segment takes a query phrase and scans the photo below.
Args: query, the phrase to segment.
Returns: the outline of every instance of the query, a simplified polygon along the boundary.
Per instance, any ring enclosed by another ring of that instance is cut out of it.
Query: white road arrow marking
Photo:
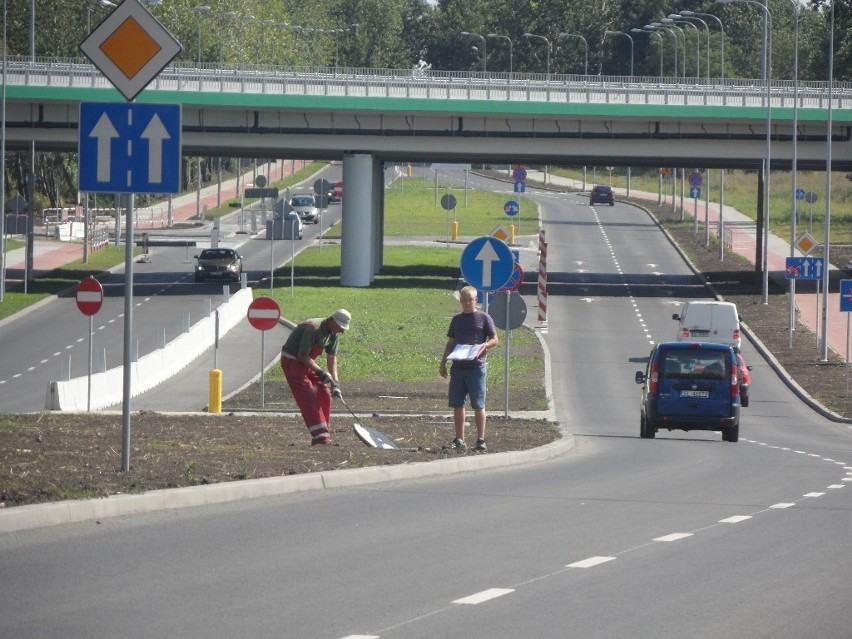
[[[162,183],[163,140],[171,139],[171,137],[157,114],[154,115],[140,137],[148,140],[149,146],[148,169],[148,179],[149,183]]]
[[[492,286],[492,270],[493,262],[499,262],[500,259],[490,241],[486,241],[474,259],[482,262],[482,285],[484,289],[490,289]]]
[[[97,140],[97,182],[109,183],[111,174],[111,140],[120,136],[105,111],[101,116],[89,135]]]

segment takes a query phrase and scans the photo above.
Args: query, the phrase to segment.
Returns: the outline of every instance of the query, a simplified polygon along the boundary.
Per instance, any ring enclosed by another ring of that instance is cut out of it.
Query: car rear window
[[[727,359],[724,351],[712,350],[703,351],[693,350],[672,350],[663,352],[661,359],[660,367],[662,378],[709,379],[725,379]]]
[[[217,259],[234,258],[234,251],[225,249],[207,249],[201,252],[200,259]]]
[[[292,200],[292,206],[314,206],[314,199],[311,197],[294,197]]]

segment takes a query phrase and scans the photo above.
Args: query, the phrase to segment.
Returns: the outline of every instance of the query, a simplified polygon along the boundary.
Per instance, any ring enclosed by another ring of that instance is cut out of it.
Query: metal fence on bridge
[[[254,94],[283,94],[290,95],[477,100],[628,104],[647,105],[766,106],[767,84],[761,80],[684,78],[486,73],[441,71],[415,72],[395,69],[255,66],[198,66],[181,63],[167,66],[148,88],[156,90]],[[83,59],[26,58],[9,58],[6,84],[33,86],[99,88],[112,86],[95,67]],[[800,82],[797,93],[791,80],[771,81],[769,93],[773,107],[792,107],[797,96],[799,107],[828,108],[828,82]],[[852,108],[852,83],[834,83],[832,89],[832,108]]]

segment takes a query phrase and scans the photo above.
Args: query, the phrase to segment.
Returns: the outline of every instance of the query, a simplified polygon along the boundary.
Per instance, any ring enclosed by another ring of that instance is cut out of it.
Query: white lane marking
[[[595,556],[587,559],[576,562],[566,565],[567,568],[587,568],[596,566],[616,559],[616,557],[608,556]]]
[[[671,542],[676,541],[693,536],[693,533],[673,533],[671,534],[656,538],[654,538],[654,541],[663,542]]]
[[[842,484],[833,484],[828,486],[829,489],[835,489],[844,488],[844,485]]]
[[[802,495],[805,497],[818,497],[823,496],[826,494],[823,492],[811,492],[806,494]]]
[[[514,589],[492,588],[451,602],[455,604],[468,604],[473,605],[482,603],[514,592]]]
[[[719,520],[719,523],[739,523],[750,519],[753,517],[750,515],[741,515],[739,516],[733,516],[725,519]]]
[[[346,635],[348,636],[341,638],[344,639],[380,639],[379,635]]]
[[[795,503],[778,503],[773,505],[769,506],[770,509],[784,509],[789,508],[795,506]]]

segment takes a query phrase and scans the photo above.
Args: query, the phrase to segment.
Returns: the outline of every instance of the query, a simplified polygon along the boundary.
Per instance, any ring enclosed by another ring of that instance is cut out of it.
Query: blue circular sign
[[[461,269],[464,279],[472,286],[480,291],[494,291],[503,287],[509,280],[513,273],[515,261],[510,249],[505,243],[495,237],[485,236],[471,241],[463,251],[461,257]]]
[[[513,177],[516,182],[523,182],[527,176],[527,172],[524,167],[520,167],[515,168],[513,172]]]
[[[504,203],[504,212],[509,216],[514,216],[518,214],[520,210],[520,205],[518,201],[511,200]]]
[[[694,172],[689,175],[688,181],[690,185],[697,188],[701,186],[703,182],[703,176],[698,172]]]
[[[796,200],[804,200],[806,192],[805,189],[801,188],[797,188],[795,194]]]

